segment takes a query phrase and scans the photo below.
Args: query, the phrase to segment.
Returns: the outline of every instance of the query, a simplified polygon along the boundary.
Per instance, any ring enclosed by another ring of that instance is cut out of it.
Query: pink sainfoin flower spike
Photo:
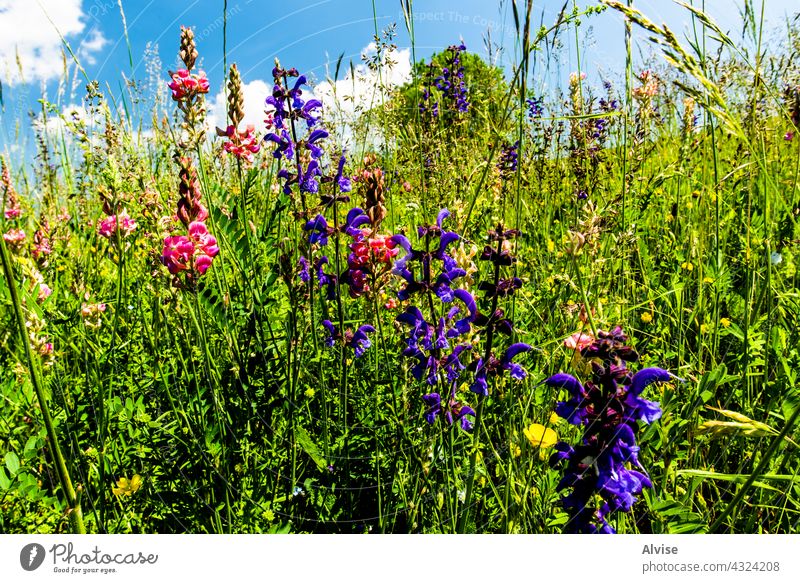
[[[189,236],[174,236],[165,238],[161,261],[172,275],[176,275],[181,272],[189,270],[193,268],[199,275],[203,275],[209,268],[213,259],[220,251],[216,240],[209,232],[205,224],[199,221],[195,221],[188,226]]]
[[[210,266],[213,259],[219,252],[219,248],[216,239],[209,232],[205,224],[196,220],[188,226],[189,236],[194,243],[194,266],[200,275],[204,274]]]
[[[225,151],[234,155],[238,158],[246,160],[249,164],[253,162],[254,154],[260,150],[259,140],[255,137],[255,129],[253,125],[248,125],[245,130],[236,130],[233,125],[229,125],[223,133],[218,129],[218,134],[222,136],[227,136],[228,140],[224,143],[223,147]]]
[[[4,202],[5,210],[4,215],[7,220],[15,219],[19,217],[21,212],[17,195],[12,182],[9,167],[4,157],[0,159],[0,185],[5,194],[5,198]]]
[[[196,74],[192,74],[186,69],[181,69],[176,72],[170,72],[173,81],[168,85],[172,92],[172,97],[174,101],[182,101],[188,97],[209,92],[209,83],[204,71],[200,71]]]
[[[17,249],[21,247],[25,240],[26,236],[24,232],[20,229],[11,229],[3,235],[5,242],[13,249]]]
[[[105,238],[110,239],[116,235],[118,223],[120,232],[122,237],[126,237],[132,233],[137,227],[137,223],[130,218],[126,211],[124,211],[118,215],[112,215],[101,221],[98,227],[99,234]]]
[[[165,238],[161,261],[168,269],[171,274],[175,275],[185,270],[189,269],[189,265],[194,252],[194,245],[188,237],[184,236],[171,236]]]
[[[565,347],[579,352],[591,345],[595,340],[591,333],[585,332],[576,332],[564,340]]]
[[[32,254],[36,260],[51,254],[52,252],[52,247],[50,238],[49,225],[47,221],[45,220],[40,228],[35,232],[33,239],[34,245],[32,249]]]
[[[376,235],[373,237],[368,239],[369,245],[377,261],[384,263],[389,263],[399,254],[399,249],[391,239],[391,235]]]

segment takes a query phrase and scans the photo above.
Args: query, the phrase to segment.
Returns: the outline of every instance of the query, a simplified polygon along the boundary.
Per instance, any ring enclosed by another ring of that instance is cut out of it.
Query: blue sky
[[[118,0],[0,0],[0,80],[3,86],[3,104],[0,140],[0,151],[8,150],[15,125],[45,90],[49,100],[65,105],[81,102],[84,81],[59,86],[62,68],[59,32],[67,39],[91,78],[98,78],[102,84],[118,92],[123,75],[141,80],[147,78],[145,50],[149,42],[158,52],[164,70],[162,80],[167,81],[166,69],[175,68],[180,24],[195,27],[202,65],[216,89],[223,81],[223,0],[122,0],[129,34],[133,63],[131,67]],[[262,0],[228,0],[227,62],[237,62],[246,82],[267,81],[276,55],[285,66],[294,66],[320,81],[325,78],[327,63],[332,67],[341,52],[345,62],[359,62],[361,52],[375,32],[397,22],[397,45],[402,49],[411,45],[398,0],[307,0],[277,2]],[[417,0],[414,4],[417,60],[463,38],[470,50],[486,56],[485,37],[490,30],[492,41],[502,47],[500,63],[513,61],[515,34],[510,1],[462,0]],[[624,66],[622,18],[611,10],[584,21],[581,31],[583,69],[597,80],[597,70],[612,75]],[[678,32],[686,29],[687,11],[669,0],[635,0],[636,7],[658,22],[665,21]],[[706,0],[706,9],[727,29],[738,35],[740,0]],[[798,9],[796,0],[764,0],[768,27],[777,28],[785,15]],[[533,13],[546,24],[552,23],[564,0],[535,0]],[[574,49],[564,52],[562,73],[575,69]],[[20,81],[14,62],[18,53],[25,72],[25,83]],[[574,33],[564,37],[566,42],[574,41]]]

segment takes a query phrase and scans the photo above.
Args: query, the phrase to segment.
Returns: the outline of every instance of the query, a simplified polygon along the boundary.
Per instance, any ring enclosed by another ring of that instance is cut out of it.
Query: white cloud
[[[90,142],[94,145],[100,145],[102,141],[102,136],[100,132],[102,128],[100,115],[89,112],[83,105],[75,104],[70,104],[62,108],[61,114],[49,113],[46,122],[41,114],[33,121],[34,126],[38,131],[42,131],[50,141],[57,141],[62,139],[68,144],[73,143],[73,135],[66,122],[83,122],[88,132]]]
[[[266,97],[272,93],[272,86],[261,80],[255,80],[248,83],[243,83],[244,118],[241,129],[247,125],[254,125],[257,131],[263,130],[265,116],[264,113]],[[212,133],[217,126],[224,130],[227,125],[227,104],[224,93],[221,91],[208,103],[207,124]]]
[[[314,95],[323,102],[324,117],[332,120],[340,127],[339,139],[345,143],[350,137],[350,127],[361,113],[380,105],[390,96],[392,89],[411,80],[411,61],[409,49],[393,50],[383,55],[379,66],[371,69],[365,62],[349,69],[344,79],[321,82],[314,87]],[[375,43],[370,43],[362,52],[362,62],[375,57],[376,49]]]
[[[46,80],[57,77],[62,73],[62,41],[59,33],[69,42],[83,65],[92,64],[96,53],[108,42],[98,29],[87,29],[86,16],[82,9],[82,0],[0,0],[0,80],[11,85],[22,80],[16,60],[18,54],[23,69],[22,76],[25,81]]]

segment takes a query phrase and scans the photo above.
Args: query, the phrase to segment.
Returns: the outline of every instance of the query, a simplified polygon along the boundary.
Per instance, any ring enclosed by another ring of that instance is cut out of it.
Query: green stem
[[[61,450],[38,368],[35,361],[26,332],[25,320],[19,295],[12,271],[11,260],[4,240],[0,240],[0,256],[9,290],[22,345],[23,345],[33,387],[40,407],[48,438],[51,453],[58,478],[67,500],[67,514],[72,532],[76,534],[86,534],[79,494],[83,491],[79,485],[77,493],[72,483],[66,461]]]

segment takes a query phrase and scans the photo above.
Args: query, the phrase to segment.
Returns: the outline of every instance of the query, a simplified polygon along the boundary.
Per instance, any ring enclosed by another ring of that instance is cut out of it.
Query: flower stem
[[[67,514],[72,532],[76,534],[85,534],[86,530],[80,501],[81,487],[76,490],[73,486],[66,461],[61,450],[38,368],[35,361],[26,332],[25,320],[19,295],[12,271],[11,260],[4,240],[0,239],[0,254],[18,328],[21,342],[24,348],[32,385],[36,394],[50,444],[50,449],[59,482],[66,497],[67,505]]]

